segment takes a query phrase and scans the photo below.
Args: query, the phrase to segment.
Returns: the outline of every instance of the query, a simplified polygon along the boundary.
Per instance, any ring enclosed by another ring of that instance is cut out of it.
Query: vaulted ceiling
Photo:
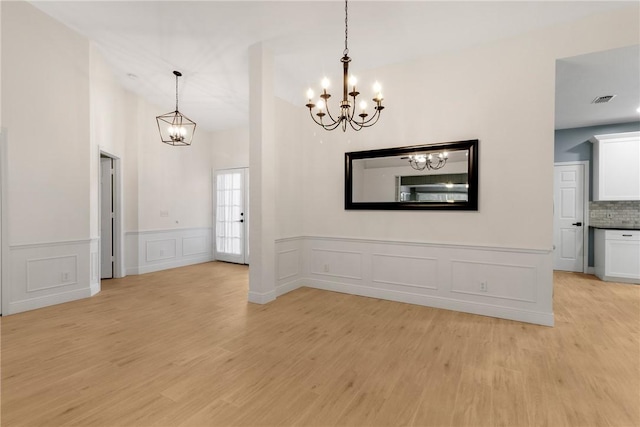
[[[46,13],[92,40],[103,55],[117,77],[126,88],[159,106],[174,107],[174,70],[182,71],[180,109],[205,129],[216,130],[248,125],[248,47],[261,42],[274,53],[276,70],[276,95],[303,106],[306,87],[316,85],[324,74],[337,74],[340,69],[339,59],[344,47],[344,3],[340,1],[43,1],[31,3]],[[585,1],[550,2],[416,1],[350,1],[349,6],[349,48],[354,73],[443,51],[461,49],[612,9],[631,6],[634,2]]]

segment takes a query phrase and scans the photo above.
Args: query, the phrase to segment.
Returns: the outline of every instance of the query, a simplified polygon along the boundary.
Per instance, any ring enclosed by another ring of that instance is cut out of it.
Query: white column
[[[249,245],[251,255],[248,302],[263,304],[275,300],[275,231],[276,227],[275,206],[275,148],[274,113],[275,103],[274,93],[273,56],[260,42],[249,48],[250,112],[250,133],[249,154],[250,176],[250,218]]]

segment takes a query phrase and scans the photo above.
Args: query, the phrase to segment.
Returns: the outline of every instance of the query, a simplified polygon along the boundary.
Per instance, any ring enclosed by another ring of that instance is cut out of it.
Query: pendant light
[[[344,132],[347,128],[347,124],[353,129],[358,131],[363,128],[373,126],[378,120],[381,112],[384,107],[382,104],[383,99],[380,85],[377,81],[373,87],[374,94],[373,103],[374,101],[373,112],[371,116],[367,112],[367,105],[365,100],[361,101],[359,105],[360,109],[360,113],[356,115],[356,98],[360,94],[356,89],[357,80],[353,75],[349,76],[349,64],[351,59],[348,55],[348,1],[345,0],[345,47],[343,52],[343,56],[340,60],[343,65],[343,89],[342,93],[343,97],[339,105],[339,114],[335,119],[329,110],[329,106],[328,101],[331,96],[327,91],[329,84],[329,80],[325,77],[322,81],[322,92],[319,99],[315,104],[312,100],[314,96],[313,90],[309,89],[307,93],[308,102],[305,106],[309,108],[310,114],[315,123],[327,130],[333,130],[341,126]]]
[[[173,71],[176,81],[176,104],[175,111],[164,114],[156,117],[158,128],[162,142],[175,146],[187,146],[191,145],[192,140],[197,124],[179,112],[178,103],[178,78],[183,75],[178,71]]]

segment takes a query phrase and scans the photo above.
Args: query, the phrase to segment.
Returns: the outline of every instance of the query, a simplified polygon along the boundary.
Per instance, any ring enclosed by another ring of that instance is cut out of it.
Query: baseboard
[[[248,302],[258,304],[266,304],[276,299],[276,291],[274,290],[264,293],[260,293],[249,291],[248,296]]]
[[[92,291],[88,288],[82,289],[58,293],[53,295],[48,295],[40,297],[37,297],[26,300],[11,302],[9,304],[9,312],[6,314],[13,314],[59,304],[68,302],[92,296]]]
[[[90,286],[90,296],[93,296],[97,294],[101,291],[101,284],[99,283],[92,283]]]
[[[195,258],[181,259],[168,262],[127,268],[126,273],[128,275],[136,275],[143,274],[191,265],[209,262],[214,260],[211,255],[204,256]]]
[[[545,313],[469,301],[464,301],[434,296],[381,289],[329,281],[304,279],[302,286],[324,290],[394,301],[468,313],[531,323],[547,326],[554,326],[554,313]]]
[[[586,274],[595,275],[595,267],[587,267]]]
[[[298,279],[297,279],[278,286],[277,285],[275,290],[276,296],[277,297],[278,297],[295,290],[303,286],[302,281]]]

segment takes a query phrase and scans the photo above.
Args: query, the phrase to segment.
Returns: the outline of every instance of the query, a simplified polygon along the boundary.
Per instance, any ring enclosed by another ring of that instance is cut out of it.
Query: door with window
[[[214,175],[215,196],[215,258],[220,261],[244,264],[249,264],[248,232],[249,228],[248,201],[248,192],[249,172],[248,168],[217,170]]]

